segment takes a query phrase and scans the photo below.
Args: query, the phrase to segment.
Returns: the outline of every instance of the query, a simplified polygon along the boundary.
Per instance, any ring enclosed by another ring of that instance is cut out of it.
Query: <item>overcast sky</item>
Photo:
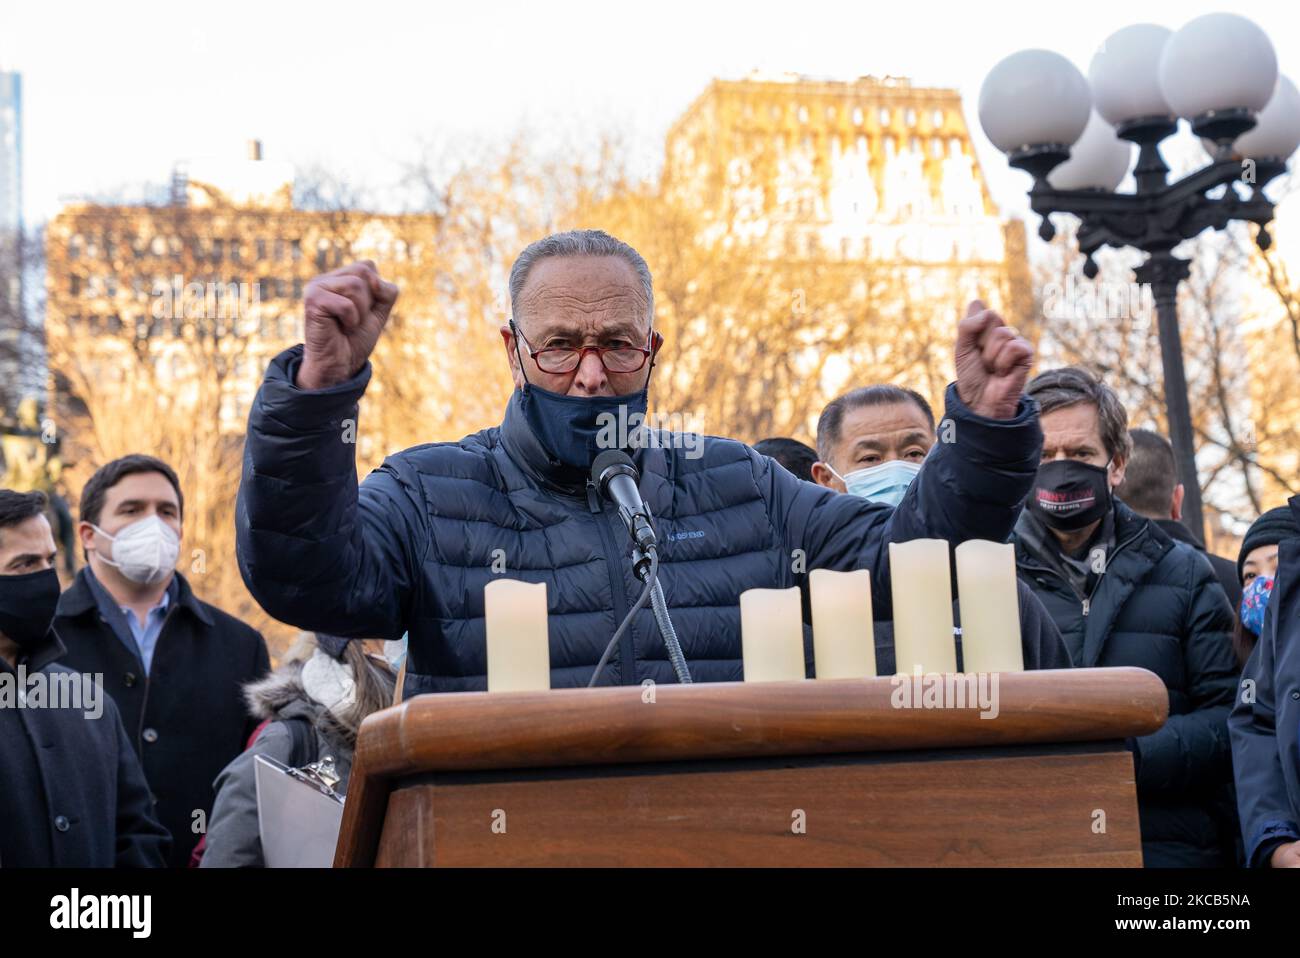
[[[958,87],[995,198],[1008,215],[1023,212],[1027,176],[1009,171],[979,130],[974,111],[981,79],[999,58],[1024,46],[1057,49],[1085,71],[1092,53],[1107,34],[1139,19],[1176,28],[1195,16],[1225,8],[1251,17],[1273,36],[1282,71],[1300,79],[1300,4],[1189,0],[977,3],[672,0],[638,4],[605,2],[305,2],[295,0],[75,3],[46,0],[6,0],[0,12],[0,66],[24,73],[25,207],[30,224],[48,219],[67,198],[146,181],[165,182],[175,162],[200,155],[242,156],[246,139],[262,138],[267,158],[333,170],[371,187],[393,183],[402,162],[420,154],[420,143],[492,139],[520,128],[622,131],[650,167],[658,162],[665,129],[713,77],[736,78],[755,68],[849,79],[864,74],[909,76],[917,85]]]

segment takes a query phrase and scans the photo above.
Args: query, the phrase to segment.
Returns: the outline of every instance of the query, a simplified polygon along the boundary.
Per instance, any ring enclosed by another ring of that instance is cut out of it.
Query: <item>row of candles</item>
[[[889,545],[896,673],[952,673],[957,671],[950,550],[946,540],[923,539]],[[1014,553],[1012,545],[974,539],[955,547],[964,672],[1023,671]],[[550,689],[546,584],[503,579],[491,583],[484,589],[489,691],[529,691]],[[876,677],[877,673],[870,574],[867,569],[846,572],[818,569],[809,574],[815,673],[819,679]],[[743,666],[745,682],[804,680],[806,676],[800,589],[785,589],[749,589],[740,595]]]

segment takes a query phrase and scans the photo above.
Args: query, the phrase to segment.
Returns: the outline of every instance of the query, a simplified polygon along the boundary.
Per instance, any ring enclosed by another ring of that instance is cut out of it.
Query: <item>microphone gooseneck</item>
[[[639,473],[630,456],[620,450],[612,449],[601,452],[592,464],[590,481],[602,497],[615,505],[633,543],[633,572],[645,584],[641,594],[616,631],[597,666],[589,685],[595,685],[618,640],[628,627],[634,614],[650,599],[656,623],[663,638],[669,659],[679,683],[690,684],[692,680],[674,628],[669,617],[666,601],[657,578],[658,561],[657,540],[648,506],[643,501],[638,487]]]

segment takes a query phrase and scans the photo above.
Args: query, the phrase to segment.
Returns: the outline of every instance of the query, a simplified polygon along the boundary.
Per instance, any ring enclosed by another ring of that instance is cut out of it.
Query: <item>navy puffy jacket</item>
[[[294,385],[300,345],[275,358],[251,410],[237,516],[239,566],[249,589],[270,615],[299,627],[352,637],[410,638],[406,694],[483,689],[487,680],[483,588],[498,575],[547,584],[552,688],[586,685],[607,642],[641,590],[630,569],[630,539],[613,508],[592,500],[582,480],[550,462],[511,398],[503,424],[454,442],[420,445],[389,457],[357,487],[353,445],[344,441],[345,421],[354,420],[372,369],[326,390],[304,391]],[[998,421],[976,416],[949,386],[945,402],[955,441],[936,445],[897,510],[800,481],[739,441],[708,437],[695,450],[659,447],[636,450],[641,493],[654,515],[660,546],[660,581],[694,679],[731,682],[742,678],[739,596],[744,589],[803,586],[811,568],[871,569],[875,615],[891,618],[886,543],[920,538],[1007,540],[1036,472],[1042,443],[1035,402],[1024,397],[1013,420]],[[618,684],[676,681],[649,608],[638,613],[601,680]]]

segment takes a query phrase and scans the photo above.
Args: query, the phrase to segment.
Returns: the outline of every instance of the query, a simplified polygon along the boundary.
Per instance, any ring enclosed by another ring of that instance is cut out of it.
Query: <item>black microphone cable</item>
[[[658,564],[657,552],[649,552],[650,565],[649,574],[645,580],[645,584],[636,602],[626,615],[611,639],[598,663],[588,686],[590,688],[595,686],[604,668],[608,662],[619,639],[629,626],[636,612],[643,608],[650,596],[653,588],[657,583],[656,575]]]

